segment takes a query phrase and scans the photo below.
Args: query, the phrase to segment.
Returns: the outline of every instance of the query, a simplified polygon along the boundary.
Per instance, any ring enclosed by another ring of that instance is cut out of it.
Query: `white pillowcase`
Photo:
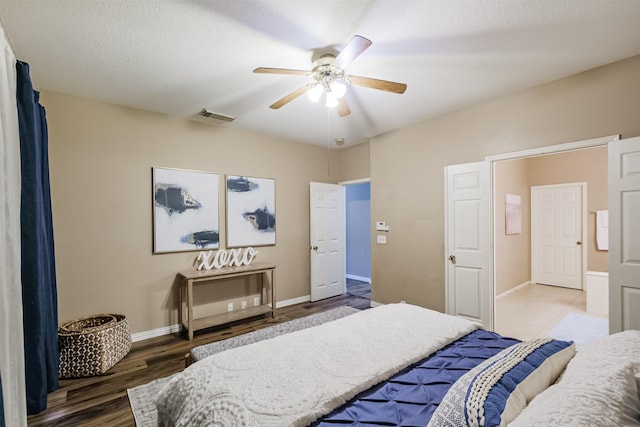
[[[567,381],[563,381],[550,387],[534,399],[509,426],[511,427],[568,426],[618,427],[627,426],[640,426],[638,392],[631,363],[613,368],[606,368],[606,375],[597,375],[582,383]],[[597,377],[599,384],[593,384]]]
[[[560,426],[590,426],[605,427],[640,426],[640,397],[636,374],[637,370],[640,365],[640,331],[626,331],[605,338],[580,350],[570,362],[558,383],[550,387],[535,398],[510,425],[514,427],[545,426],[549,425]]]

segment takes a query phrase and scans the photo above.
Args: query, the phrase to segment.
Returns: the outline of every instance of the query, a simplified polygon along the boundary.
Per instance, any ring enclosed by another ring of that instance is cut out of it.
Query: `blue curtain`
[[[0,375],[0,427],[5,427],[4,407],[3,396],[2,389],[3,389],[1,377]]]
[[[59,360],[57,327],[58,323],[57,298],[49,175],[48,154],[48,133],[44,108],[39,103],[39,93],[33,90],[28,64],[18,61],[16,66],[17,72],[17,101],[19,125],[22,176],[21,205],[21,230],[22,264],[21,268],[22,282],[23,316],[27,409],[28,415],[46,410],[48,393],[58,388],[58,372]]]

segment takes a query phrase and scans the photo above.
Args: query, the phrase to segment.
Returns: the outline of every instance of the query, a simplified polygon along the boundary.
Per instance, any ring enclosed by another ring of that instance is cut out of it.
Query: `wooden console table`
[[[188,334],[188,339],[192,341],[194,330],[198,330],[268,313],[275,317],[276,306],[275,285],[275,265],[257,262],[248,266],[232,267],[225,267],[220,269],[204,270],[190,270],[179,272],[180,279],[180,319]],[[193,315],[193,285],[203,282],[213,283],[219,280],[248,275],[256,275],[260,289],[260,305],[195,319]],[[270,307],[265,299],[265,284],[264,277],[267,273],[271,277],[271,290]]]

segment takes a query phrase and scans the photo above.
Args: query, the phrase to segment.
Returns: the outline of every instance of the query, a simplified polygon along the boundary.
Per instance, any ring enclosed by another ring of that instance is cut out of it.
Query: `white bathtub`
[[[609,312],[609,289],[608,272],[588,271],[585,274],[586,304],[586,309],[588,313],[607,316]]]

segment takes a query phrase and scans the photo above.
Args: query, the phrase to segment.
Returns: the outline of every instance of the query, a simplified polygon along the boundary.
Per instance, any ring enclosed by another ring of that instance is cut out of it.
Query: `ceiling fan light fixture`
[[[331,82],[329,87],[330,87],[331,92],[335,98],[340,99],[344,97],[346,93],[346,85],[343,83],[338,81],[335,81]]]
[[[322,86],[320,84],[316,84],[314,87],[307,92],[310,100],[315,103],[318,103],[324,91]]]
[[[326,95],[326,101],[325,106],[329,108],[335,108],[338,104],[338,98],[331,92],[327,92]]]
[[[407,88],[407,84],[360,76],[348,75],[345,70],[348,66],[372,44],[371,40],[355,34],[339,53],[326,53],[313,61],[311,70],[259,67],[254,69],[254,73],[262,73],[296,75],[310,77],[315,81],[309,82],[289,93],[269,106],[272,109],[278,109],[299,97],[306,92],[311,101],[318,103],[322,97],[325,93],[325,106],[329,108],[335,108],[340,117],[350,116],[351,111],[345,98],[347,87],[352,85],[400,94],[404,93]]]

